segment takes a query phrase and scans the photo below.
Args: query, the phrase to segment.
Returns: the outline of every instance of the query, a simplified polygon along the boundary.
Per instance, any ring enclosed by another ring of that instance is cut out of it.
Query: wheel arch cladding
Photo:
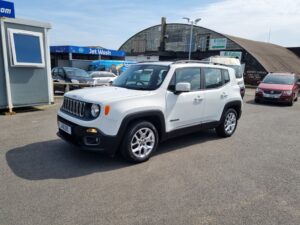
[[[159,136],[159,140],[160,140],[164,139],[165,135],[165,122],[164,115],[161,111],[157,110],[152,110],[150,111],[144,111],[130,114],[126,116],[125,117],[122,122],[119,130],[118,135],[119,137],[123,138],[126,131],[129,126],[134,123],[140,120],[144,120],[150,122],[154,125],[157,130]]]
[[[231,101],[233,102],[229,102],[225,105],[222,115],[223,117],[225,113],[229,108],[233,108],[237,113],[237,119],[240,119],[242,112],[242,107],[241,109],[242,104],[241,101]]]

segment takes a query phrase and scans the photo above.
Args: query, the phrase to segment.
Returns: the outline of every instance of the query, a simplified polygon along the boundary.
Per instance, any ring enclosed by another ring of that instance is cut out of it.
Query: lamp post
[[[197,24],[201,19],[202,18],[198,18],[194,20],[194,21],[187,17],[185,17],[181,18],[187,20],[187,24],[188,22],[191,26],[190,35],[189,52],[189,56],[188,58],[190,61],[191,57],[192,43],[193,30],[193,26]]]

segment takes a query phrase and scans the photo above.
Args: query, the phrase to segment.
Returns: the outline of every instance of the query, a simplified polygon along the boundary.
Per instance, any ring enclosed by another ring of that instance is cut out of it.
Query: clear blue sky
[[[99,45],[107,48],[116,49],[125,41],[135,33],[150,26],[160,23],[160,18],[163,16],[167,17],[167,22],[185,22],[180,18],[187,16],[194,18],[202,18],[199,25],[221,32],[250,39],[262,41],[268,41],[269,30],[271,34],[270,42],[287,46],[300,46],[300,31],[294,28],[300,26],[300,1],[296,0],[221,0],[187,0],[183,1],[161,0],[149,0],[147,1],[129,0],[30,0],[11,0],[15,3],[16,17],[33,19],[52,23],[53,28],[50,33],[51,45],[63,45],[67,44],[87,46],[88,45]]]

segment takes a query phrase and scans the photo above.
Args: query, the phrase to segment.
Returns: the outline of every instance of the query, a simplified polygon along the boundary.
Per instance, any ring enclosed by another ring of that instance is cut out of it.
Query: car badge
[[[272,94],[274,94],[274,91],[269,92]]]

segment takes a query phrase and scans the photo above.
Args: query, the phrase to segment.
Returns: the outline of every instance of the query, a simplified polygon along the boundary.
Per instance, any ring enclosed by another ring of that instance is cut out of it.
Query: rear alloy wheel
[[[220,124],[216,129],[217,134],[222,137],[229,137],[235,132],[237,125],[238,122],[237,117],[237,113],[234,109],[230,108],[231,109],[228,109],[224,115]]]
[[[158,133],[155,127],[152,123],[145,121],[140,121],[130,126],[128,132],[124,138],[123,144],[121,152],[125,159],[131,162],[140,163],[148,160],[156,149],[158,144]]]

